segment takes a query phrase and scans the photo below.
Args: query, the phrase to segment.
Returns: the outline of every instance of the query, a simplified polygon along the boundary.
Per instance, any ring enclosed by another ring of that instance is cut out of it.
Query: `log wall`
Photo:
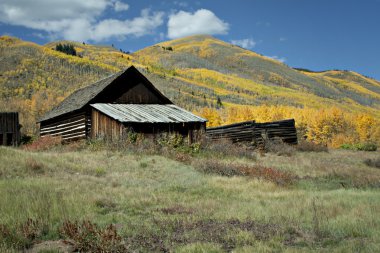
[[[72,115],[50,123],[45,122],[41,122],[40,129],[40,135],[41,137],[49,135],[54,136],[61,136],[63,141],[71,141],[86,138],[89,133],[89,129],[88,122],[92,120],[84,113],[79,113],[81,114]]]
[[[208,128],[206,130],[206,135],[208,139],[212,140],[227,139],[233,142],[244,142],[251,143],[255,145],[260,145],[264,144],[266,140],[281,139],[283,142],[291,144],[297,144],[297,135],[294,118],[293,119],[285,120],[273,122],[259,123],[254,122],[256,121],[250,121],[233,124],[224,126]]]

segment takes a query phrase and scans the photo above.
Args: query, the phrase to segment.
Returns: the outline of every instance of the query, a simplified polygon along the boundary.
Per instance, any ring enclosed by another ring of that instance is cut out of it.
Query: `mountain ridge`
[[[254,52],[228,43],[210,36],[196,35],[155,44],[132,53],[127,53],[108,45],[101,46],[78,42],[58,41],[40,45],[7,36],[0,36],[0,74],[0,104],[3,110],[18,109],[21,113],[25,128],[30,132],[36,132],[35,120],[60,102],[65,97],[74,91],[131,65],[136,66],[159,89],[175,103],[191,111],[198,111],[208,107],[215,108],[219,98],[226,109],[232,106],[288,106],[292,108],[315,108],[316,110],[335,107],[348,113],[364,113],[380,119],[380,82],[352,71],[340,71],[332,70],[321,72],[310,72],[293,69],[285,64]],[[56,43],[72,43],[80,56],[70,56],[54,50]]]

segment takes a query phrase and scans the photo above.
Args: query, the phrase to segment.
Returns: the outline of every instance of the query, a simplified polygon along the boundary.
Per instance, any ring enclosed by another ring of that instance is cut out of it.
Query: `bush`
[[[36,240],[40,239],[43,235],[47,234],[48,230],[47,226],[41,220],[33,219],[27,219],[24,223],[16,224],[15,228],[12,229],[8,226],[0,224],[0,243],[4,243],[6,245],[10,245],[15,248],[22,249],[29,248]]]
[[[197,161],[194,165],[195,167],[205,173],[231,177],[232,176],[245,176],[255,178],[259,178],[267,180],[275,183],[279,185],[288,185],[292,183],[299,178],[290,172],[282,171],[277,169],[271,168],[255,165],[255,166],[243,164],[235,163],[224,163],[211,159],[207,159],[209,160]]]
[[[60,235],[75,242],[76,251],[81,252],[126,252],[127,249],[123,241],[121,236],[119,236],[117,232],[116,227],[112,224],[104,228],[101,228],[97,225],[89,221],[77,222],[78,221],[73,222],[67,221],[59,228]]]
[[[31,157],[26,160],[26,164],[25,165],[27,169],[34,173],[39,174],[44,172],[45,170],[45,166],[44,164],[40,162],[35,160],[35,159]]]
[[[321,144],[317,144],[313,142],[308,141],[301,139],[295,147],[297,151],[306,152],[328,152],[328,150],[327,146]]]
[[[59,43],[58,45],[57,43],[55,50],[61,52],[62,52],[68,55],[76,56],[77,54],[77,53],[73,45],[71,44],[63,44]]]
[[[380,158],[377,158],[373,159],[368,159],[364,160],[364,163],[368,166],[378,168],[380,168]]]
[[[377,145],[374,143],[359,143],[355,144],[344,144],[339,147],[342,149],[350,150],[365,151],[376,151],[377,149]]]
[[[233,143],[229,140],[222,139],[220,140],[211,141],[201,144],[201,146],[204,152],[209,153],[214,156],[221,157],[242,157],[251,159],[255,160],[256,159],[256,155],[252,148],[241,144],[240,145]]]
[[[377,145],[374,143],[360,143],[356,145],[356,149],[360,151],[376,151],[377,149]]]
[[[296,151],[295,147],[285,143],[281,140],[269,140],[264,143],[264,150],[267,152],[273,153],[280,156],[292,156],[295,152]]]
[[[47,136],[41,137],[36,140],[30,144],[25,145],[22,147],[26,150],[31,151],[44,151],[49,150],[54,147],[60,146],[62,144],[62,140],[61,137],[54,137],[49,135]]]
[[[35,137],[34,136],[26,135],[25,134],[21,136],[21,140],[20,141],[22,145],[24,145],[31,144],[35,139]]]

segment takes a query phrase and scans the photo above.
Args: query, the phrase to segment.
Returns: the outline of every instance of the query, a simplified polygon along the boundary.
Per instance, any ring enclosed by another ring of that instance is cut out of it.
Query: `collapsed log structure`
[[[250,121],[242,122],[234,124],[221,126],[217,127],[207,128],[206,133],[207,138],[211,140],[218,140],[225,139],[230,140],[235,143],[240,142],[250,143],[254,145],[262,145],[268,140],[274,140],[279,139],[286,143],[291,144],[297,144],[297,136],[294,119],[287,119],[289,120],[275,121],[276,122],[257,123],[254,121]]]

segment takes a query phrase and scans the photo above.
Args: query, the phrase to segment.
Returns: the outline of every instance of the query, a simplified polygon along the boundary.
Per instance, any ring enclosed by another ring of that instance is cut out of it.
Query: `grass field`
[[[76,250],[102,252],[263,252],[380,252],[380,169],[364,160],[379,160],[380,152],[368,152],[333,150],[326,152],[301,152],[293,150],[285,156],[268,153],[260,155],[249,151],[228,156],[224,151],[202,151],[192,155],[178,151],[154,153],[131,150],[112,150],[87,144],[73,147],[61,146],[45,151],[32,152],[21,149],[0,147],[0,252],[13,252],[28,249],[32,252],[61,252],[57,249],[37,248],[43,241],[56,242],[63,239],[75,246]],[[285,179],[279,181],[276,176]]]

